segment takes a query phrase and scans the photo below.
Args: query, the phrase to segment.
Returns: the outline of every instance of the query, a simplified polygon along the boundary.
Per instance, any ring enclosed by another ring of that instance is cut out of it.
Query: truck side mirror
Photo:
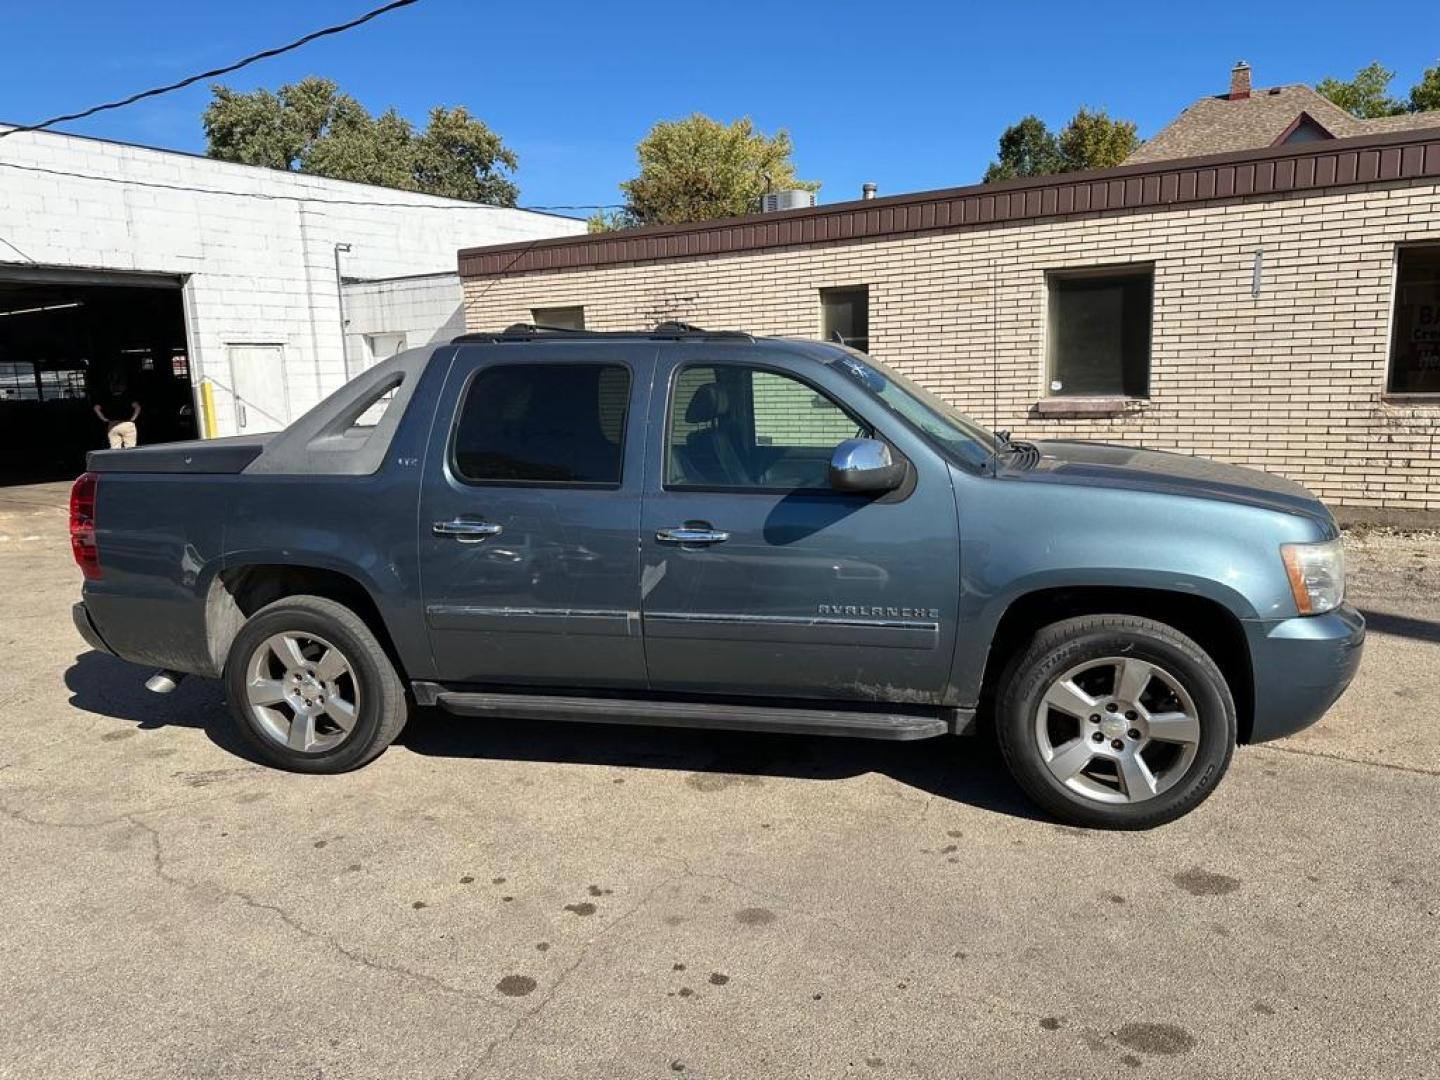
[[[830,487],[838,491],[856,493],[881,493],[897,489],[904,480],[906,468],[904,462],[896,463],[887,444],[879,440],[866,438],[854,438],[841,443],[832,454],[828,475]]]

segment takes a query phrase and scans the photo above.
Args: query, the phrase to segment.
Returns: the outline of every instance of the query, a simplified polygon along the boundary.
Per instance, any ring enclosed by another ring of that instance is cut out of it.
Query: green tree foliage
[[[1409,97],[1409,112],[1420,112],[1440,110],[1440,63],[1435,66],[1425,70],[1419,83],[1412,87]]]
[[[515,205],[519,190],[507,174],[517,169],[517,158],[493,131],[463,108],[432,107],[425,130],[419,132],[392,108],[375,117],[331,80],[311,77],[281,87],[276,93],[264,89],[242,94],[220,85],[212,86],[212,100],[203,115],[209,157],[505,206]]]
[[[983,178],[986,183],[1017,178],[1108,167],[1120,164],[1139,146],[1137,127],[1133,122],[1111,119],[1106,111],[1081,108],[1057,136],[1049,131],[1043,121],[1032,115],[1007,129],[999,139],[998,159],[989,166]]]
[[[991,164],[984,175],[984,182],[988,183],[1024,177],[1053,174],[1062,171],[1062,159],[1057,139],[1044,122],[1031,114],[1005,130],[999,138],[998,160]]]
[[[1343,81],[1329,76],[1315,85],[1318,92],[1358,118],[1369,119],[1399,114],[1407,111],[1406,104],[1389,96],[1388,89],[1395,73],[1376,61],[1361,69],[1351,80]]]
[[[737,216],[758,210],[760,196],[768,192],[796,189],[819,190],[819,183],[797,180],[792,159],[793,145],[784,129],[769,137],[757,130],[747,117],[726,124],[697,113],[683,120],[658,122],[636,147],[640,174],[620,185],[627,204],[618,214],[598,214],[589,221],[591,232],[635,225],[672,224]]]

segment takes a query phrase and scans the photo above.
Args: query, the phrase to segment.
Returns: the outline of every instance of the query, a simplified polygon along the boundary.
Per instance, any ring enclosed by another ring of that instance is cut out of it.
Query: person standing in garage
[[[107,425],[107,433],[110,449],[134,448],[138,440],[137,420],[141,412],[141,406],[136,395],[132,392],[123,365],[117,364],[109,369],[103,384],[91,393],[94,414]]]

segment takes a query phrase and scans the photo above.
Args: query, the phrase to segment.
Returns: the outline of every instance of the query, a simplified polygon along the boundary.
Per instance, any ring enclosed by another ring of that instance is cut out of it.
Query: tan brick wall
[[[1287,196],[1220,201],[1170,210],[1102,214],[876,240],[465,281],[466,319],[470,330],[495,329],[527,319],[532,307],[583,304],[589,329],[631,329],[670,319],[766,334],[820,336],[819,288],[863,284],[870,286],[870,350],[981,420],[1024,436],[1093,438],[1199,454],[1290,476],[1335,505],[1440,512],[1440,402],[1414,405],[1383,400],[1396,244],[1440,240],[1440,184],[1427,180]],[[1128,416],[1084,419],[1037,418],[1032,406],[1045,395],[1046,271],[1138,262],[1155,265],[1150,400]],[[1264,248],[1262,293],[1251,296],[1253,254]]]

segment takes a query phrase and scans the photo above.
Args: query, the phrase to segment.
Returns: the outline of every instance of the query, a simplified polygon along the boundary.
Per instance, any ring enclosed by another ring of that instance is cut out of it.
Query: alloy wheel
[[[1160,665],[1133,656],[1092,659],[1074,666],[1049,683],[1034,717],[1035,734],[1044,764],[1054,778],[1079,795],[1103,803],[1134,803],[1154,798],[1177,784],[1196,760],[1202,728],[1193,698],[1178,678]]]
[[[337,647],[315,634],[297,631],[275,634],[264,640],[253,652],[245,670],[246,709],[259,731],[271,740],[296,752],[318,754],[331,750],[343,743],[355,727],[359,705],[359,687],[350,662]]]

